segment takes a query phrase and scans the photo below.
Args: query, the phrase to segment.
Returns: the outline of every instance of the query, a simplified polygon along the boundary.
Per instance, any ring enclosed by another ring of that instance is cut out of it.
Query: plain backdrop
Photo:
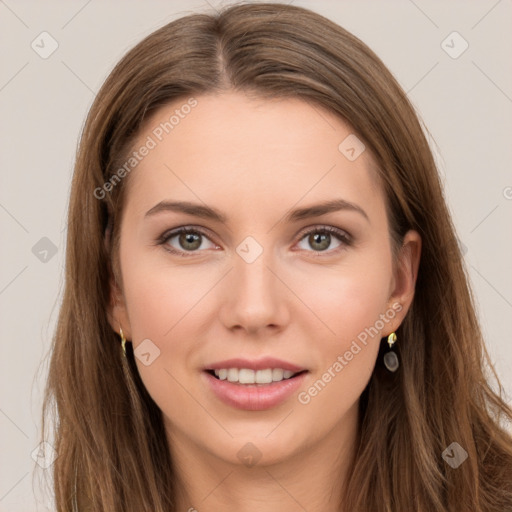
[[[1,244],[0,287],[0,385],[0,511],[53,510],[37,488],[42,470],[35,471],[40,432],[41,399],[47,368],[45,358],[49,348],[60,301],[65,244],[66,209],[77,141],[87,112],[100,85],[123,54],[150,32],[174,19],[193,12],[209,12],[229,2],[207,1],[32,1],[0,0],[0,37],[2,57],[0,72],[0,162],[0,228]],[[473,1],[297,1],[293,5],[309,7],[354,33],[372,48],[396,76],[428,128],[475,295],[488,348],[509,397],[512,391],[511,313],[512,309],[512,244],[510,235],[512,222],[512,81],[510,64],[512,60],[511,1]]]

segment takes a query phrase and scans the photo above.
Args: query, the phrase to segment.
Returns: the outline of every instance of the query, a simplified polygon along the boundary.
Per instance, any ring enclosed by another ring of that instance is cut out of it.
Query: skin
[[[111,282],[112,301],[108,313],[113,330],[121,328],[135,349],[148,338],[161,352],[148,367],[137,359],[138,370],[148,391],[163,412],[171,452],[181,488],[177,510],[272,511],[320,510],[336,512],[348,463],[353,455],[358,426],[358,401],[373,371],[381,338],[398,329],[413,299],[422,239],[414,230],[407,233],[398,259],[393,261],[384,193],[374,172],[368,149],[352,163],[337,148],[351,132],[350,126],[334,115],[299,99],[254,99],[236,91],[218,95],[199,95],[197,104],[130,173],[121,227],[120,261],[123,289]],[[397,302],[402,308],[368,342],[307,405],[299,402],[297,392],[279,406],[263,411],[241,411],[218,400],[203,382],[201,370],[210,363],[234,357],[259,358],[268,355],[289,361],[309,370],[300,392],[309,389],[350,347],[364,329],[373,326]],[[163,200],[189,201],[219,209],[227,218],[227,224],[167,210],[145,218],[146,212]],[[368,218],[353,210],[343,210],[292,222],[282,221],[289,210],[340,197],[363,208]],[[138,147],[186,100],[180,100],[157,111],[145,124],[134,147]],[[207,232],[195,246],[176,235],[160,246],[157,241],[164,232],[190,225]],[[246,262],[235,250],[248,235],[254,238],[264,251],[253,263]],[[351,235],[350,245],[329,234],[324,242],[303,232],[330,225]],[[250,441],[262,456],[254,467],[245,466],[236,454]],[[188,255],[184,257],[167,252],[165,244]]]

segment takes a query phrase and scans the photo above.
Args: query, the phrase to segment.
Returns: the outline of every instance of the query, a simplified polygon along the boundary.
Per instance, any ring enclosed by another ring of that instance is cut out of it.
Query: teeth
[[[284,370],[277,368],[272,370],[272,380],[275,381],[279,381],[283,379],[284,375]]]
[[[230,369],[228,369],[227,374],[227,380],[231,382],[238,382],[238,373],[239,373],[238,369],[234,368]]]
[[[228,369],[224,369],[214,370],[215,375],[221,380],[243,384],[268,384],[273,382],[277,382],[288,379],[294,375],[294,372],[288,370],[284,370],[279,368],[259,370],[255,371],[251,369],[246,369],[230,368]]]
[[[250,369],[240,369],[238,372],[238,382],[242,384],[254,384],[255,382],[255,371]]]

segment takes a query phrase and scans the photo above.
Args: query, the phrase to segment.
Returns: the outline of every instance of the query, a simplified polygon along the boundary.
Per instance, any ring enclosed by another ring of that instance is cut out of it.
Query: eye
[[[351,245],[351,238],[347,233],[337,228],[330,226],[319,226],[309,230],[301,235],[301,243],[304,239],[309,246],[309,247],[313,248],[313,252],[320,253],[327,251],[333,241],[333,238],[338,241],[338,245],[332,250],[327,252],[337,252],[347,246]]]
[[[158,241],[158,243],[165,246],[165,249],[174,254],[177,254],[181,256],[188,256],[186,253],[198,252],[199,249],[217,248],[217,245],[210,241],[206,234],[202,231],[195,228],[187,227],[182,227],[171,232],[167,232],[162,235]],[[207,241],[212,245],[205,247],[203,242]]]

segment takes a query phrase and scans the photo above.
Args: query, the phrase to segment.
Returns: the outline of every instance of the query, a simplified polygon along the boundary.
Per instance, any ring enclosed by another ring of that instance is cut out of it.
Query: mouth
[[[259,411],[268,410],[287,402],[305,383],[309,370],[288,370],[285,377],[285,370],[281,368],[265,368],[256,370],[245,368],[211,368],[202,370],[203,381],[207,389],[218,399],[228,406],[242,410],[251,411]]]

